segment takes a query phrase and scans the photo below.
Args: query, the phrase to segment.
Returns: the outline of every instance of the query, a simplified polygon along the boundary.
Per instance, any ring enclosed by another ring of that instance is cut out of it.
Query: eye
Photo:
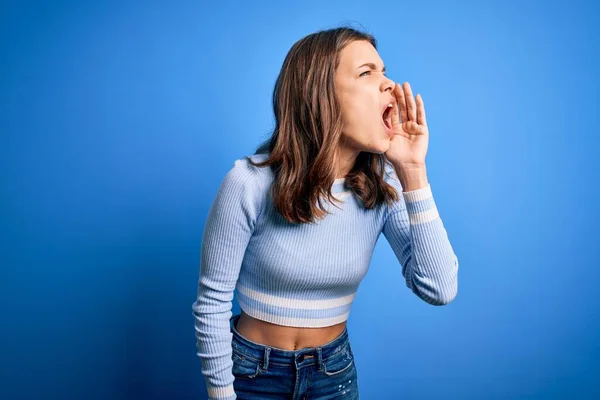
[[[365,71],[358,76],[363,76],[363,75],[368,73],[369,75],[371,71],[367,70],[369,71]],[[382,75],[387,76],[387,73],[385,72],[382,73],[384,74]]]

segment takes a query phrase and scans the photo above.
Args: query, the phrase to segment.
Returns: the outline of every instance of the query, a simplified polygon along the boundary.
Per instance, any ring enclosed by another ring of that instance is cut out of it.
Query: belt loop
[[[316,349],[317,353],[317,359],[319,371],[321,371],[323,368],[323,364],[322,349],[321,347],[317,347]]]
[[[270,347],[265,347],[264,351],[263,364],[263,370],[268,370],[269,364],[269,357],[271,349]]]

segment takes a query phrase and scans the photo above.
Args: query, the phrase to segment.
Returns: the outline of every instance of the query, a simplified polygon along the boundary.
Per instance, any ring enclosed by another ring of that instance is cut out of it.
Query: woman
[[[193,305],[198,352],[210,399],[303,399],[358,398],[358,381],[346,323],[357,287],[366,273],[377,238],[383,232],[398,259],[407,287],[425,301],[436,306],[449,303],[457,294],[458,262],[436,208],[426,174],[425,162],[428,134],[424,104],[420,94],[413,98],[409,84],[398,85],[387,77],[372,35],[344,27],[309,34],[294,44],[285,59],[274,90],[273,101],[276,124],[273,135],[253,155],[237,160],[222,182],[207,219],[203,237],[198,297]],[[232,317],[231,309],[234,289],[242,312]]]

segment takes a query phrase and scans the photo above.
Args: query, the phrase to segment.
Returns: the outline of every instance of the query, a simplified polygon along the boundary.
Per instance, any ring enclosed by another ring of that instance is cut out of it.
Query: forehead
[[[382,67],[383,63],[377,51],[368,41],[358,40],[359,41],[354,41],[345,46],[340,53],[339,60],[340,58],[339,69],[347,72],[351,72],[364,63],[374,63],[378,69]]]

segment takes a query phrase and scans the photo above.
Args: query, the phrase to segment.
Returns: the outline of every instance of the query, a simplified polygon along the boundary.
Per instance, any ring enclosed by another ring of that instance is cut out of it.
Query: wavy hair
[[[367,40],[377,49],[377,42],[373,35],[348,27],[339,27],[309,34],[295,43],[286,56],[275,84],[272,99],[276,124],[271,137],[260,144],[254,154],[268,153],[268,157],[263,162],[255,162],[247,156],[247,161],[256,167],[270,166],[275,178],[270,189],[270,195],[274,206],[287,221],[296,224],[314,222],[315,218],[323,218],[328,212],[322,208],[322,198],[326,197],[330,201],[341,201],[332,197],[331,188],[335,180],[336,166],[336,150],[342,137],[342,118],[340,104],[336,96],[335,73],[338,66],[340,51],[348,44],[356,40]],[[361,201],[365,208],[371,209],[384,202],[389,204],[400,199],[397,190],[383,180],[386,164],[391,165],[382,154],[360,152],[346,179],[346,185]]]

